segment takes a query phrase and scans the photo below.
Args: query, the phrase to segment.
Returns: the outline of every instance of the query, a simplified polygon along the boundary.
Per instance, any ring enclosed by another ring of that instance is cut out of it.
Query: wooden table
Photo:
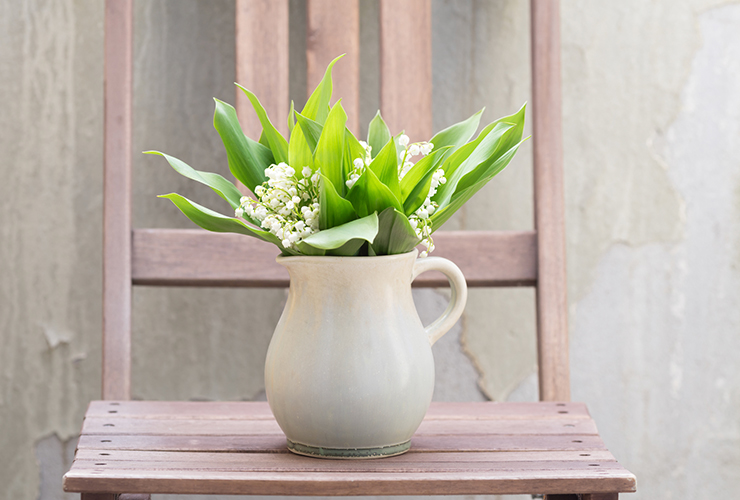
[[[434,403],[412,440],[411,451],[401,456],[370,460],[329,460],[297,456],[287,451],[285,438],[265,402],[193,402],[93,401],[87,411],[73,466],[64,478],[64,491],[112,493],[335,495],[366,495],[619,493],[635,491],[635,476],[621,466],[606,448],[584,403]]]

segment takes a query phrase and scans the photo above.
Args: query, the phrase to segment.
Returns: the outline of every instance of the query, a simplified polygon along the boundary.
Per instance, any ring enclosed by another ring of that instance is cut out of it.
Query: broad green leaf
[[[287,120],[288,120],[288,124],[289,134],[292,134],[293,129],[295,125],[295,118],[294,113],[295,109],[293,100],[291,100],[289,112]]]
[[[226,149],[230,171],[240,181],[252,191],[259,185],[266,181],[264,170],[274,163],[274,158],[270,149],[252,140],[245,136],[238,121],[236,113],[233,107],[215,98],[216,106],[214,117],[214,126],[218,132]]]
[[[321,81],[309,98],[301,113],[306,117],[311,119],[323,125],[326,120],[329,113],[329,107],[332,94],[332,78],[331,73],[334,65],[344,54],[336,58],[329,64]]]
[[[352,204],[356,212],[360,217],[364,217],[374,212],[380,213],[388,207],[393,207],[402,212],[403,208],[400,202],[387,186],[382,183],[371,169],[366,169],[354,185],[348,192],[346,197]]]
[[[371,154],[372,158],[378,155],[380,151],[388,142],[392,137],[390,132],[379,111],[377,111],[376,115],[370,122],[368,130],[368,143],[371,147]]]
[[[431,188],[432,179],[438,165],[444,157],[447,150],[451,150],[451,146],[447,146],[446,148],[432,153],[427,158],[437,155],[432,161],[432,165],[427,170],[423,177],[412,189],[408,195],[404,200],[404,213],[408,215],[412,214],[422,206],[428,195]]]
[[[335,256],[356,256],[359,252],[363,245],[369,245],[366,240],[362,239],[353,239],[338,248],[326,251],[326,255]]]
[[[436,231],[461,207],[476,193],[494,176],[506,167],[517,151],[521,142],[511,148],[488,165],[486,174],[481,177],[473,184],[469,184],[467,178],[464,184],[465,188],[457,190],[447,205],[439,209],[429,218],[432,222],[432,231]]]
[[[263,133],[273,154],[274,159],[278,162],[288,162],[288,144],[286,140],[277,130],[271,122],[264,108],[257,97],[249,90],[238,84],[236,84],[247,96],[251,103],[263,128]]]
[[[474,169],[480,164],[487,161],[497,154],[497,150],[501,153],[507,150],[501,148],[506,132],[515,126],[510,123],[497,123],[493,128],[460,165],[450,172],[445,168],[445,175],[447,182],[439,188],[433,200],[438,203],[440,208],[444,206],[448,203],[456,189],[458,183],[461,178]],[[464,149],[459,147],[458,152]],[[454,153],[450,159],[455,156]]]
[[[296,112],[295,115],[297,122],[300,127],[304,137],[312,153],[314,153],[318,142],[322,132],[323,126],[312,120],[311,120]]]
[[[339,195],[334,187],[333,183],[325,176],[321,175],[319,190],[320,201],[319,218],[319,226],[321,230],[327,229],[344,224],[358,218],[357,215],[351,203]]]
[[[148,151],[144,154],[150,154],[159,155],[165,158],[176,172],[188,178],[206,185],[213,189],[216,193],[229,203],[233,209],[239,208],[242,194],[232,183],[220,175],[215,173],[199,171],[195,170],[184,162],[167,154],[156,151]]]
[[[317,249],[327,250],[331,250],[339,248],[352,240],[356,240],[367,241],[371,244],[376,237],[378,230],[378,218],[376,212],[364,217],[332,228],[317,232],[303,239],[302,242],[311,246]]]
[[[326,250],[320,249],[307,244],[303,240],[296,243],[299,250],[302,255],[313,256],[321,256],[326,255]]]
[[[377,255],[389,255],[405,253],[411,251],[419,244],[420,240],[411,226],[407,217],[393,208],[388,208],[379,215],[379,225],[378,234],[371,246],[373,252]]]
[[[502,154],[488,160],[482,163],[462,178],[458,184],[455,194],[453,194],[453,198],[456,196],[457,192],[461,192],[468,188],[481,182],[486,183],[490,180],[508,165],[509,161],[511,160],[521,144],[530,137],[527,137]]]
[[[348,128],[345,131],[345,148],[343,164],[344,162],[344,178],[347,179],[349,174],[354,168],[354,160],[359,158],[364,160],[366,152],[360,143]]]
[[[393,140],[389,138],[387,144],[382,148],[369,166],[369,169],[373,171],[381,182],[386,185],[397,199],[401,199],[401,191],[399,186],[398,173],[398,163],[395,144]]]
[[[468,142],[478,128],[480,122],[481,116],[485,109],[484,108],[465,120],[455,124],[437,133],[430,141],[434,146],[434,150],[446,146],[450,146],[456,148]]]
[[[246,224],[241,220],[223,215],[200,205],[176,193],[165,194],[158,197],[169,199],[193,222],[204,229],[215,232],[236,233],[254,237],[275,244],[285,253],[296,253],[282,247],[280,240],[270,232],[254,228]]]
[[[301,172],[303,167],[307,166],[313,169],[314,164],[313,157],[313,153],[305,137],[301,126],[296,126],[293,130],[290,136],[289,147],[289,165],[295,169],[297,176],[302,176]]]
[[[343,166],[343,158],[345,147],[345,133],[347,116],[339,100],[334,106],[326,119],[321,135],[316,147],[314,155],[314,164],[321,172],[325,176],[332,182],[337,192],[343,194],[346,190]]]
[[[419,160],[404,176],[400,182],[401,196],[401,200],[405,202],[412,192],[416,192],[417,185],[424,179],[429,171],[434,171],[445,158],[447,153],[452,149],[450,145],[439,149],[435,149],[431,154]]]

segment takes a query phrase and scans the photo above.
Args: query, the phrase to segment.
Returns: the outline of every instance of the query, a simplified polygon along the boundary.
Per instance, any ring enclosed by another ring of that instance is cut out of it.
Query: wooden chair
[[[74,463],[64,479],[64,490],[81,493],[84,500],[117,498],[118,494],[180,493],[312,495],[505,494],[585,495],[584,499],[617,499],[618,493],[635,491],[635,476],[620,466],[605,447],[584,404],[569,402],[569,392],[560,92],[559,6],[557,0],[531,0],[536,231],[510,232],[449,232],[436,235],[437,255],[452,257],[468,278],[468,286],[536,286],[540,403],[434,403],[413,441],[411,452],[397,457],[367,461],[319,460],[292,455],[265,402],[130,402],[130,318],[132,285],[244,286],[267,287],[288,285],[286,272],[274,262],[274,247],[249,238],[191,230],[131,229],[131,186],[132,0],[107,0],[105,12],[105,136],[103,401],[92,401],[86,414]],[[412,139],[431,137],[431,18],[429,0],[380,0],[382,114],[393,130],[405,127]],[[288,115],[288,0],[237,0],[237,80],[256,92],[274,117]],[[336,72],[336,85],[352,120],[358,117],[359,14],[357,0],[308,0],[308,84],[314,86],[327,62],[337,53],[350,52]],[[414,70],[395,56],[395,46],[417,55]],[[425,286],[446,286],[436,276],[422,276],[416,283]],[[248,136],[259,135],[258,122],[243,123]],[[334,31],[331,26],[354,26],[355,30]],[[251,71],[269,62],[271,72]],[[243,118],[247,103],[237,100]],[[247,261],[239,258],[247,252],[254,256]]]

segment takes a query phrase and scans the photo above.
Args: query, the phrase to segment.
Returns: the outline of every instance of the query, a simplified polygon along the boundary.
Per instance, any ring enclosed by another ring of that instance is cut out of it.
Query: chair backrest
[[[273,246],[238,235],[209,233],[199,230],[133,229],[131,212],[133,0],[105,0],[104,253],[103,399],[130,399],[132,285],[284,287],[289,283],[286,271],[275,263]],[[435,234],[436,255],[452,258],[466,275],[469,286],[536,286],[539,381],[540,400],[568,400],[570,396],[568,352],[561,121],[559,6],[558,0],[531,0],[532,102],[534,165],[535,231],[486,231],[440,232]],[[380,110],[392,130],[405,129],[413,141],[431,137],[431,0],[380,0]],[[258,94],[271,117],[288,115],[288,0],[236,0],[236,80]],[[359,133],[359,0],[307,0],[307,81],[310,89],[319,81],[328,62],[339,52],[349,55],[335,71],[335,85],[350,118],[349,127]],[[419,277],[416,286],[446,286],[446,279],[431,274]],[[257,137],[262,129],[254,120],[242,124],[248,136]],[[247,98],[237,93],[237,110],[241,117],[247,116]],[[416,56],[400,60],[398,47]],[[255,257],[246,262],[241,258],[247,251]],[[276,124],[286,134],[284,119]]]

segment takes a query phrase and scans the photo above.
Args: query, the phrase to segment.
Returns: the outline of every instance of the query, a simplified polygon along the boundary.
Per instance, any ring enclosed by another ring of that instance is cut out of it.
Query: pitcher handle
[[[412,275],[412,281],[421,274],[427,271],[437,270],[443,273],[448,279],[451,289],[451,299],[449,305],[441,316],[425,328],[429,341],[432,345],[451,329],[463,313],[467,298],[467,286],[464,275],[454,263],[444,258],[438,257],[426,257],[415,260]]]

